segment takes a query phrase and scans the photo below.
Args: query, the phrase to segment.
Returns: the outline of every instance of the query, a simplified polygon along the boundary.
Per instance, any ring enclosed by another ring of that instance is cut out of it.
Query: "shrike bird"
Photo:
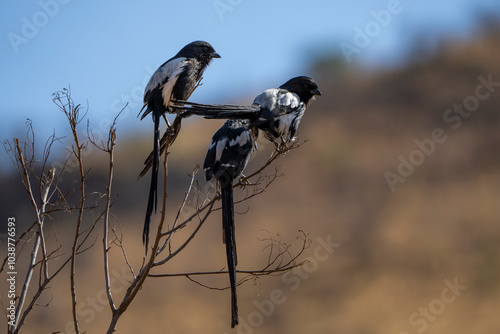
[[[155,71],[145,89],[144,98],[144,105],[140,112],[142,112],[141,120],[149,114],[152,113],[154,124],[154,144],[151,165],[153,169],[152,171],[151,182],[143,234],[143,241],[147,252],[149,237],[149,227],[154,205],[155,211],[157,204],[157,189],[160,146],[160,119],[163,114],[176,112],[170,108],[173,99],[179,100],[187,100],[194,90],[204,71],[213,58],[220,58],[220,56],[209,43],[201,41],[195,41],[182,48],[177,54],[162,65]]]
[[[222,198],[223,234],[226,247],[226,252],[231,291],[231,327],[233,328],[238,322],[238,314],[236,288],[236,270],[237,260],[234,217],[233,181],[241,176],[247,164],[251,154],[255,146],[255,139],[257,135],[257,129],[248,129],[249,121],[245,120],[228,120],[214,135],[210,143],[204,163],[204,168],[207,182],[214,177],[218,182],[220,186]]]
[[[322,95],[316,83],[312,78],[304,76],[299,76],[291,79],[278,88],[269,89],[261,93],[255,98],[252,106],[218,105],[209,105],[186,102],[187,106],[181,105],[172,105],[173,110],[183,110],[190,113],[205,116],[205,118],[224,119],[250,119],[249,128],[258,128],[264,131],[266,138],[278,145],[278,140],[283,144],[294,141],[301,119],[304,114],[309,103],[314,100],[315,95]],[[174,101],[177,103],[184,103],[184,101]]]

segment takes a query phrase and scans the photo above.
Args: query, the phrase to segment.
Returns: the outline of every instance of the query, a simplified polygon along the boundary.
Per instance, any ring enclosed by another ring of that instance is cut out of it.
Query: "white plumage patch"
[[[265,108],[272,110],[278,106],[283,107],[295,108],[299,106],[300,100],[299,96],[294,93],[281,89],[272,88],[274,89],[269,89],[260,94],[255,98],[254,103],[259,105],[263,108]]]
[[[282,106],[287,106],[291,108],[296,108],[299,104],[300,98],[295,93],[287,92],[288,93],[280,94],[278,95],[279,101],[278,103]]]
[[[163,83],[162,93],[163,101],[169,103],[172,91],[172,90],[179,76],[182,72],[185,66],[188,59],[183,57],[180,57],[169,61],[160,67],[152,76],[145,90],[145,95],[154,89],[160,87]]]
[[[303,112],[299,112],[297,113],[292,113],[288,114],[278,117],[279,121],[279,125],[278,130],[279,134],[284,137],[286,141],[293,141],[296,139],[291,137],[290,129],[292,128],[292,123],[299,123],[304,113]]]
[[[216,143],[216,150],[215,161],[220,161],[222,154],[228,140],[228,138],[223,138]]]
[[[287,139],[292,139],[287,137],[289,137],[289,130],[294,119],[297,115],[294,113],[290,113],[279,117],[279,126],[278,131],[281,135]]]
[[[233,146],[238,144],[240,146],[244,146],[249,140],[249,133],[246,131],[244,131],[234,139],[232,139],[229,143],[230,146]]]
[[[271,110],[273,109],[275,104],[276,104],[277,98],[276,99],[279,89],[268,89],[260,94],[255,98],[253,103],[259,105],[263,108],[265,108]]]

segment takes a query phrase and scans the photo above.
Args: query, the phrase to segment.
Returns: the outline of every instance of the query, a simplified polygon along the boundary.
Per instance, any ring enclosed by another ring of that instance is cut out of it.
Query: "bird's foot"
[[[242,174],[239,180],[239,187],[240,187],[244,189],[248,186],[253,186],[256,184],[251,183],[247,177],[243,175]]]
[[[276,151],[280,154],[281,154],[285,155],[289,150],[290,149],[287,142],[281,136],[281,141],[279,142],[275,141]]]

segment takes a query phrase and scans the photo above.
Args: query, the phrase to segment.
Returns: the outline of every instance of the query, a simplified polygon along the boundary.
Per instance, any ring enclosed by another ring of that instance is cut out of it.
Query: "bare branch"
[[[15,317],[18,320],[24,305],[25,300],[30,284],[41,240],[41,236],[40,229],[43,225],[42,218],[37,208],[36,202],[34,198],[28,171],[24,154],[17,139],[14,140],[16,144],[17,156],[17,161],[23,174],[23,182],[30,198],[34,210],[36,215],[37,225],[36,237],[32,251],[30,261],[25,279],[16,310]],[[20,324],[18,323],[10,328],[11,332],[13,332],[18,329]]]
[[[128,257],[125,250],[122,240],[122,238],[117,235],[115,228],[112,228],[113,233],[115,237],[115,241],[112,243],[116,244],[118,241],[118,245],[122,251],[123,256],[126,263],[134,279],[136,279],[136,275],[133,269],[133,268],[129,262]]]
[[[187,200],[193,188],[194,181],[199,168],[197,164],[193,169],[191,176],[191,181],[187,191],[186,192],[183,200],[174,220],[174,222],[170,231],[175,230],[180,216],[187,202]],[[165,236],[166,235],[167,237],[163,245],[157,252],[158,254],[160,253],[165,249],[173,234],[173,232],[169,232],[171,233],[162,233],[161,236]]]
[[[201,227],[207,219],[210,214],[211,214],[214,203],[212,201],[212,203],[208,208],[207,212],[203,218],[200,218],[199,224],[196,228],[188,238],[176,251],[172,253],[163,260],[154,263],[153,266],[157,266],[161,265],[165,263],[169,260],[174,257],[187,246],[198,232]]]
[[[298,238],[302,240],[302,244],[300,250],[293,256],[289,251],[290,245],[283,243],[279,237],[279,239],[275,239],[270,236],[259,240],[270,243],[263,249],[269,249],[268,262],[264,267],[258,270],[238,270],[235,272],[248,275],[238,281],[237,285],[240,285],[249,280],[255,279],[262,276],[273,275],[281,275],[303,265],[306,262],[297,262],[298,259],[310,245],[310,240],[305,232],[299,230],[300,234]],[[224,290],[229,288],[228,286],[221,288],[209,286],[193,278],[193,276],[201,276],[227,274],[228,270],[218,270],[216,271],[192,272],[160,274],[149,274],[148,276],[157,278],[174,277],[185,277],[197,284],[208,289],[219,290]],[[286,255],[288,259],[283,265],[283,260]]]
[[[86,114],[86,112],[81,117],[80,113],[81,105],[75,105],[71,97],[70,90],[64,90],[53,94],[53,101],[65,115],[69,122],[73,138],[74,144],[72,147],[72,152],[77,161],[79,175],[80,175],[79,185],[80,191],[80,200],[77,220],[73,242],[71,261],[70,279],[71,285],[72,307],[73,320],[75,332],[79,334],[80,332],[77,313],[76,288],[75,277],[77,248],[79,238],[86,198],[85,191],[85,185],[86,173],[83,164],[82,150],[86,145],[85,143],[81,143],[77,131],[77,125],[82,121]]]

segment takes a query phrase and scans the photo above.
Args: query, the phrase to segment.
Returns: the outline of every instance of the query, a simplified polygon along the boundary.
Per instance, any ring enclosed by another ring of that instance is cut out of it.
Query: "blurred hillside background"
[[[145,27],[124,18],[105,5],[86,5],[85,10],[97,12],[96,26],[106,26],[106,15],[119,24],[100,32],[85,15],[78,31],[63,13],[83,4],[60,5],[59,12],[26,44],[20,44],[17,54],[5,39],[1,57],[14,60],[3,62],[2,139],[25,138],[24,120],[33,118],[38,150],[55,128],[57,136],[68,135],[64,117],[51,102],[50,93],[71,84],[76,103],[88,104],[91,129],[100,130],[129,101],[124,117],[118,121],[115,184],[118,197],[113,209],[114,223],[120,226],[131,264],[140,267],[143,253],[141,235],[150,177],[136,181],[152,142],[151,122],[134,118],[140,107],[133,93],[150,75],[145,65],[154,69],[193,39],[207,39],[221,55],[206,71],[204,83],[193,96],[192,101],[248,104],[261,90],[279,85],[295,75],[310,75],[317,81],[323,94],[312,104],[302,121],[298,140],[308,141],[276,162],[284,176],[276,181],[266,192],[237,207],[237,230],[239,270],[258,269],[267,259],[264,239],[270,234],[292,245],[292,251],[300,250],[299,230],[306,231],[313,242],[302,258],[311,258],[316,265],[286,277],[265,277],[238,287],[241,326],[229,330],[229,291],[208,290],[183,278],[150,278],[119,323],[117,333],[340,333],[345,334],[498,333],[500,329],[500,162],[500,2],[403,2],[366,1],[351,5],[313,1],[305,5],[298,2],[254,3],[242,2],[221,15],[210,2],[190,13],[186,2],[171,24],[169,6],[156,3],[162,10],[150,8],[155,18]],[[193,166],[202,163],[210,139],[222,122],[188,119],[171,152],[169,171],[169,209],[170,221],[187,187]],[[221,237],[219,211],[213,215],[190,246],[161,272],[218,270],[226,266]],[[100,246],[79,257],[78,287],[84,303],[93,304],[82,316],[82,327],[89,333],[102,333],[107,326],[110,312],[98,299],[103,286]],[[25,327],[25,333],[68,333],[71,316],[68,277],[62,277],[55,282]],[[16,216],[19,230],[33,221],[27,196],[10,161],[1,150],[1,234],[5,232],[6,217]],[[93,151],[88,158],[90,188],[100,189],[106,176],[106,155]],[[275,288],[283,291],[284,302],[275,306],[257,327],[259,306],[266,304]],[[62,214],[51,222],[62,240],[71,232],[70,217]],[[259,150],[247,169],[251,173],[273,148],[261,140]],[[333,254],[319,262],[316,249],[328,240],[336,244]],[[22,24],[19,13],[2,24],[4,34]],[[117,251],[111,254],[115,274],[127,268]],[[54,148],[53,161],[65,159],[65,139]],[[205,283],[225,287],[226,276],[200,279]],[[128,25],[145,34],[114,31]],[[384,20],[380,10],[392,11],[390,23]],[[7,289],[3,277],[0,286],[3,304]],[[60,41],[56,50],[40,46]],[[67,174],[66,189],[71,189],[71,174]],[[292,46],[279,42],[293,40],[299,41]],[[15,76],[16,72],[30,72],[30,76]],[[35,3],[27,14],[40,10]],[[109,58],[108,47],[118,52]],[[0,253],[4,255],[4,233]],[[184,35],[183,25],[191,25]]]

